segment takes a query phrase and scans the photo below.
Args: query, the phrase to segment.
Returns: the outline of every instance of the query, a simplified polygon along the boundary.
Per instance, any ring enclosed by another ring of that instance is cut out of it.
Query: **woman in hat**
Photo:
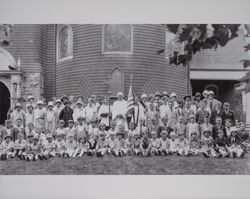
[[[59,121],[59,115],[61,111],[64,107],[64,105],[63,105],[61,100],[60,99],[56,99],[58,100],[55,100],[55,107],[54,105],[53,109],[55,112],[57,117],[57,121]]]
[[[119,98],[113,103],[112,114],[112,119],[123,118],[127,117],[126,116],[127,108],[127,100],[126,102],[123,98],[123,94],[122,92],[118,92],[117,94],[117,98]]]
[[[86,118],[86,111],[84,107],[83,106],[83,102],[82,100],[78,100],[76,103],[76,106],[73,112],[73,119],[75,124],[77,124],[77,120],[79,116],[80,117]]]
[[[25,119],[25,127],[27,127],[29,123],[31,123],[35,124],[34,113],[34,106],[31,104],[27,104],[26,108]]]
[[[108,131],[110,124],[110,119],[112,118],[110,118],[112,110],[112,108],[111,104],[109,108],[109,101],[108,97],[105,97],[102,104],[99,109],[98,114],[97,116],[99,121],[101,122],[99,123],[104,123],[107,128]],[[109,111],[110,109],[110,113]]]
[[[73,111],[70,107],[71,102],[68,100],[64,103],[65,106],[61,111],[59,115],[59,120],[64,120],[65,124],[64,122],[64,127],[67,127],[68,125],[68,120],[73,120]]]
[[[24,127],[25,113],[22,109],[22,107],[21,103],[16,103],[15,108],[15,109],[11,114],[10,120],[11,120],[14,127],[16,124],[16,122],[17,118],[21,118],[23,123],[22,122],[22,127]]]
[[[54,106],[52,101],[51,100],[48,104],[46,113],[45,118],[45,128],[48,129],[48,130],[50,134],[55,137],[56,133],[56,131],[57,117],[55,111],[53,109]]]
[[[34,111],[35,129],[36,128],[44,128],[45,123],[44,120],[45,122],[46,108],[44,106],[44,102],[42,100],[38,100],[37,104],[37,108]]]

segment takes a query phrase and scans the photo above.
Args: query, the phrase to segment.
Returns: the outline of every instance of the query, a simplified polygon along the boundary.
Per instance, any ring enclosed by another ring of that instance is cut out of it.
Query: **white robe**
[[[121,114],[125,119],[125,117],[127,110],[127,101],[124,100],[120,101],[118,100],[113,103],[112,114],[112,119],[114,119],[118,116],[117,115]]]

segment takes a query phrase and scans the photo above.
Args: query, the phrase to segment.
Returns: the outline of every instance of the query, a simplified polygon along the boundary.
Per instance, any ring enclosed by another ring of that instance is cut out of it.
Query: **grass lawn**
[[[4,161],[0,161],[0,175],[53,175],[51,174],[59,175],[98,174],[116,175],[121,174],[133,175],[137,174],[141,175],[146,174],[152,174],[156,175],[159,174],[163,175],[178,174],[228,174],[226,175],[235,174],[250,174],[250,156],[249,152],[244,159],[239,159],[223,158],[219,159],[199,157],[179,157],[175,156],[159,157],[121,157],[123,158],[108,156],[101,158],[93,157],[71,158],[67,159],[63,158],[54,158],[42,161],[41,160],[29,162],[20,160],[15,158]]]

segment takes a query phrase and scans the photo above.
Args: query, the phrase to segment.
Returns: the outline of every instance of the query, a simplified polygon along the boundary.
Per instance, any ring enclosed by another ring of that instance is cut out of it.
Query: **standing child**
[[[231,134],[231,129],[232,125],[231,120],[227,119],[225,121],[225,126],[227,138],[230,138]]]
[[[67,158],[72,157],[73,157],[74,154],[77,147],[77,144],[75,140],[74,139],[73,135],[69,135],[68,139],[66,143],[66,150],[64,156],[65,157],[69,157]]]
[[[116,129],[116,122],[113,120],[112,119],[110,126],[111,124],[111,127],[108,131],[107,138],[109,138],[111,133],[114,133],[115,136],[117,130]]]
[[[169,150],[170,144],[168,137],[167,137],[168,135],[167,130],[166,132],[165,130],[161,132],[161,138],[159,140],[159,151],[160,153],[158,154],[163,155],[167,155],[169,154]]]
[[[204,135],[204,131],[206,130],[210,130],[208,131],[212,132],[213,126],[210,122],[210,120],[209,115],[205,115],[204,118],[204,123],[200,125],[200,129],[201,137],[205,136]]]
[[[135,129],[135,124],[132,122],[129,123],[128,133],[129,135],[129,133],[133,135],[133,137],[135,133],[136,134],[137,133],[137,129]]]
[[[91,120],[91,122],[88,129],[88,138],[89,140],[93,140],[96,135],[99,136],[99,131],[98,127],[97,122],[96,120]]]
[[[25,128],[26,136],[28,136],[30,134],[34,134],[35,136],[36,132],[35,134],[34,124],[32,123],[27,124],[27,127]]]
[[[61,135],[60,134],[56,136],[55,147],[56,147],[55,154],[56,156],[60,157],[64,157],[65,152],[66,148],[65,146],[66,144],[64,140],[63,140]]]
[[[158,156],[159,154],[159,139],[157,137],[157,133],[154,131],[151,132],[150,147],[150,154],[153,155]]]
[[[5,160],[11,158],[13,158],[15,154],[14,153],[14,144],[12,140],[12,137],[10,135],[6,135],[3,142],[2,142],[1,146],[2,150],[1,155],[1,160]]]
[[[56,154],[56,144],[51,134],[47,134],[47,141],[43,144],[42,149],[43,147],[43,157],[46,159],[48,159],[55,156]]]
[[[188,156],[190,155],[189,148],[189,143],[187,138],[186,140],[184,133],[180,133],[182,134],[179,134],[178,139],[178,144],[177,155],[180,156]]]
[[[72,120],[68,120],[68,127],[65,128],[66,136],[66,140],[68,139],[69,135],[73,135],[74,139],[77,140],[80,138],[84,137],[85,135],[86,134],[79,131],[78,132],[74,126],[74,121]]]
[[[23,134],[25,139],[26,139],[25,128],[24,130],[22,118],[17,118],[16,120],[16,124],[13,128],[13,134],[12,139],[13,137],[13,142],[14,142],[18,139],[18,135],[19,133]]]
[[[177,153],[178,145],[178,139],[177,141],[175,132],[171,131],[173,132],[170,132],[170,136],[169,143],[170,147],[169,145],[169,152],[171,156],[173,153]]]
[[[60,120],[59,122],[58,129],[57,127],[55,135],[52,136],[61,135],[64,140],[66,140],[66,129],[64,127],[65,123],[64,120]]]
[[[190,140],[191,134],[192,132],[196,132],[198,135],[199,138],[200,136],[200,128],[198,123],[196,123],[195,118],[195,116],[194,115],[190,115],[190,121],[187,125],[186,134],[186,138]]]
[[[24,150],[25,152],[26,144],[26,140],[24,138],[23,134],[19,133],[21,134],[18,134],[18,140],[16,140],[14,146],[15,152],[14,152],[17,157],[21,159],[23,159],[23,155],[22,157]]]
[[[48,104],[48,106],[45,116],[45,128],[48,129],[49,133],[52,134],[53,137],[55,140],[56,134],[55,130],[56,132],[57,117],[56,113],[53,109],[54,106],[52,101],[51,100]]]
[[[174,125],[173,130],[175,133],[178,138],[178,136],[179,134],[183,132],[184,132],[185,135],[186,133],[186,126],[183,122],[183,117],[181,114],[178,118],[178,120],[176,124]]]
[[[88,135],[87,129],[87,125],[85,124],[86,120],[84,117],[80,116],[77,118],[77,125],[75,129],[76,136],[74,138],[76,139],[82,137],[87,137]]]

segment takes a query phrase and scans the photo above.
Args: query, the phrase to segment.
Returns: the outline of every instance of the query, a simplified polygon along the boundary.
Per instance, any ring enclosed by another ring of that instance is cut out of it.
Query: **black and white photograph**
[[[0,174],[5,175],[77,175],[94,174],[115,175],[182,174],[188,175],[195,174],[250,174],[250,140],[249,136],[250,124],[250,24],[113,24],[0,24],[0,31],[0,151]]]

